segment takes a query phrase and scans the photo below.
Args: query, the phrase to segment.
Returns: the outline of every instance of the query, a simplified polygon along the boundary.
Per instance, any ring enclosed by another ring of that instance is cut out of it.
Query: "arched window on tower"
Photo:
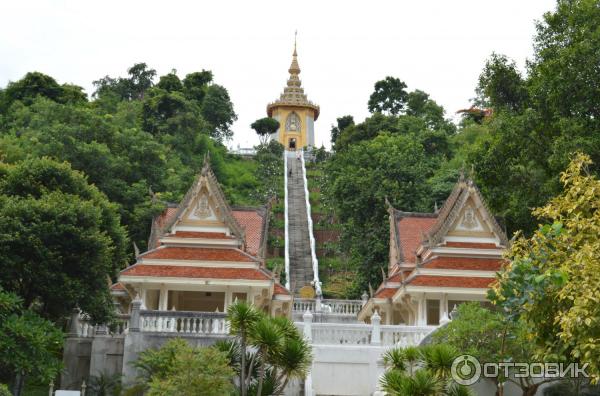
[[[294,112],[293,112],[288,115],[286,122],[286,130],[292,132],[300,132],[301,128],[301,124],[300,117]]]

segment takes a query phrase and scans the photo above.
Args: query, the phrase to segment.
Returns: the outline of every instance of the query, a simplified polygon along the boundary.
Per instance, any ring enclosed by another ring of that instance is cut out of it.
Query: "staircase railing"
[[[304,155],[301,155],[301,161],[303,180],[306,206],[310,243],[312,263],[314,276],[313,281],[316,293],[318,296],[322,296],[321,288],[321,284],[319,280],[318,264],[318,260],[316,256],[316,244],[313,231],[313,223],[311,215],[311,209],[306,171]]]
[[[284,152],[284,206],[284,243],[285,247],[284,251],[284,267],[286,278],[285,287],[290,291],[290,273],[289,242],[289,228],[288,205],[288,167],[287,165],[289,153],[286,149]]]

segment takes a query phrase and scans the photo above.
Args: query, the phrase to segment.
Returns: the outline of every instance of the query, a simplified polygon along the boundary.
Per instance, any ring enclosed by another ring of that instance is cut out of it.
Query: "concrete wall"
[[[71,337],[66,339],[64,346],[63,359],[64,370],[61,374],[61,389],[70,390],[79,390],[83,381],[89,377],[91,351],[92,349],[92,338]]]
[[[381,357],[386,348],[375,346],[353,345],[313,345],[313,352],[314,358],[311,373],[313,395],[342,395],[347,396],[354,395],[367,396],[376,391],[379,378],[384,372]]]

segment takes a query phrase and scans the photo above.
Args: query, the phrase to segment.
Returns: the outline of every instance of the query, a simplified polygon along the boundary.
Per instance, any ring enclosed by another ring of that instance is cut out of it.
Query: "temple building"
[[[485,305],[487,292],[503,262],[503,253],[508,243],[505,233],[487,208],[479,191],[474,182],[462,176],[441,209],[432,213],[403,212],[394,208],[388,203],[390,230],[390,239],[388,275],[359,313],[359,320],[368,321],[374,311],[378,311],[384,324],[400,324],[420,326],[438,325],[448,320],[454,307],[465,301],[479,301]]]
[[[230,208],[207,160],[203,168],[181,203],[167,207],[162,214],[153,220],[148,251],[138,256],[136,263],[120,272],[119,283],[113,286],[113,295],[120,303],[122,312],[127,313],[132,299],[137,295],[141,298],[143,309],[165,311],[225,312],[228,306],[236,300],[244,300],[250,302],[271,315],[289,316],[291,312],[291,295],[265,267],[264,262],[268,220],[268,208]]]
[[[294,44],[293,58],[289,70],[290,75],[287,81],[287,85],[284,90],[279,99],[267,105],[267,115],[279,121],[280,125],[279,130],[270,137],[281,143],[286,149],[291,150],[301,149],[305,147],[315,147],[314,123],[317,119],[320,111],[319,106],[309,101],[301,85],[301,81],[299,77],[300,69],[297,58],[296,44]]]

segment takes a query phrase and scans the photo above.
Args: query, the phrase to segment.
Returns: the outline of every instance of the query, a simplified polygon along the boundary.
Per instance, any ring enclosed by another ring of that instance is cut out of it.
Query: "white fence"
[[[366,345],[389,346],[404,346],[418,345],[428,335],[438,327],[435,326],[380,325],[381,317],[375,312],[371,318],[371,324],[329,323],[312,323],[313,315],[307,311],[303,316],[303,322],[296,322],[296,325],[301,328],[306,338],[314,345]]]
[[[229,326],[225,313],[194,312],[178,311],[151,311],[145,310],[140,312],[140,331],[145,332],[174,333],[199,336],[216,335],[220,335],[229,334]]]
[[[361,300],[326,299],[318,300],[320,299],[295,299],[293,306],[293,313],[303,313],[307,311],[316,312],[321,312],[327,314],[356,316],[361,309],[365,302]]]

